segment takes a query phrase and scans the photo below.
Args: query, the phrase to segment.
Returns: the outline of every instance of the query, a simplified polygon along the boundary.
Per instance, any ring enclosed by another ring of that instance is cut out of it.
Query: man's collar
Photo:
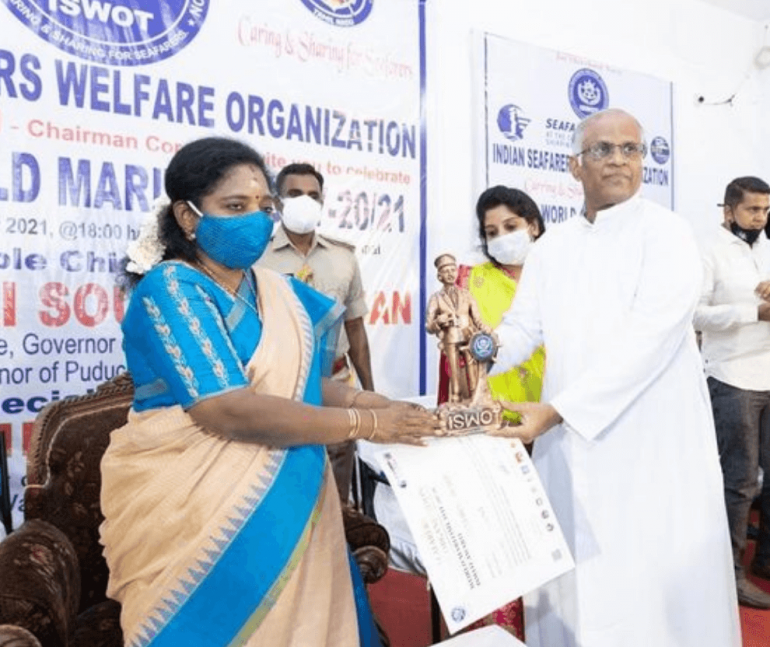
[[[287,246],[291,246],[291,243],[282,224],[280,224],[275,230],[273,237],[273,245],[275,249],[279,249]]]
[[[285,228],[282,223],[276,229],[273,238],[273,247],[277,250],[289,246],[296,249],[296,248],[289,238]],[[317,245],[328,248],[329,244],[317,231],[314,231],[313,240],[310,247],[310,251]]]
[[[593,223],[595,225],[601,221],[605,221],[611,218],[615,215],[631,208],[635,208],[640,202],[641,198],[641,189],[626,200],[604,209],[597,211]],[[581,212],[584,220],[586,223],[591,224],[586,217],[585,203]]]

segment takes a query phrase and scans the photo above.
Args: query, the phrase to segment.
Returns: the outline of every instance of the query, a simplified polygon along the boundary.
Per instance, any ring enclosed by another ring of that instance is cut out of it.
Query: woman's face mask
[[[507,234],[495,237],[487,242],[487,251],[497,262],[503,265],[523,265],[533,242],[532,238],[529,232],[528,228],[522,228]]]
[[[307,195],[301,195],[299,196],[282,198],[283,205],[281,214],[281,218],[284,226],[287,230],[297,234],[305,234],[313,231],[317,226],[321,218],[322,206],[319,202]]]
[[[195,205],[188,201],[187,203],[194,212],[200,216],[200,221],[195,232],[197,243],[201,250],[213,260],[231,269],[246,269],[255,263],[263,254],[271,238],[274,222],[268,213],[261,211],[229,216],[220,216],[202,213]]]

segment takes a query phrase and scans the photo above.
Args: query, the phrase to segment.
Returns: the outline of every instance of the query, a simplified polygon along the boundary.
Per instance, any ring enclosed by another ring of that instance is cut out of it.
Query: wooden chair
[[[122,634],[119,623],[120,604],[105,597],[108,571],[99,542],[98,528],[103,520],[100,508],[100,461],[108,445],[111,431],[125,424],[133,396],[133,385],[129,375],[125,373],[99,386],[94,393],[51,403],[36,417],[27,463],[27,487],[25,491],[25,522],[0,545],[0,646],[29,647],[123,647]],[[383,527],[351,510],[343,514],[348,542],[358,562],[365,582],[376,582],[386,572],[389,537]]]

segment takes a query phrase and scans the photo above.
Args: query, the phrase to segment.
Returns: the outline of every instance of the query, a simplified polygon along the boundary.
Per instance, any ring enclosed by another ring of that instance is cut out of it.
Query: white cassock
[[[492,374],[523,362],[540,343],[546,344],[546,369],[542,401],[552,403],[566,421],[536,439],[533,458],[577,563],[576,569],[525,596],[526,643],[530,647],[740,647],[741,641],[735,585],[720,468],[710,402],[691,321],[701,287],[701,262],[689,224],[672,212],[637,196],[599,214],[593,224],[580,216],[550,229],[531,251],[512,307],[497,330],[502,345]]]

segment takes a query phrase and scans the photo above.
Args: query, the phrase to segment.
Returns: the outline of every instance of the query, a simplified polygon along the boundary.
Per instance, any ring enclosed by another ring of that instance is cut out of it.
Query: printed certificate
[[[479,629],[473,630],[450,639],[437,643],[437,647],[526,647],[525,644],[497,625],[491,625]]]
[[[520,441],[479,435],[455,438],[427,439],[428,447],[397,445],[368,445],[391,485],[416,543],[449,630],[454,633],[494,610],[573,568],[574,562],[530,458]]]

